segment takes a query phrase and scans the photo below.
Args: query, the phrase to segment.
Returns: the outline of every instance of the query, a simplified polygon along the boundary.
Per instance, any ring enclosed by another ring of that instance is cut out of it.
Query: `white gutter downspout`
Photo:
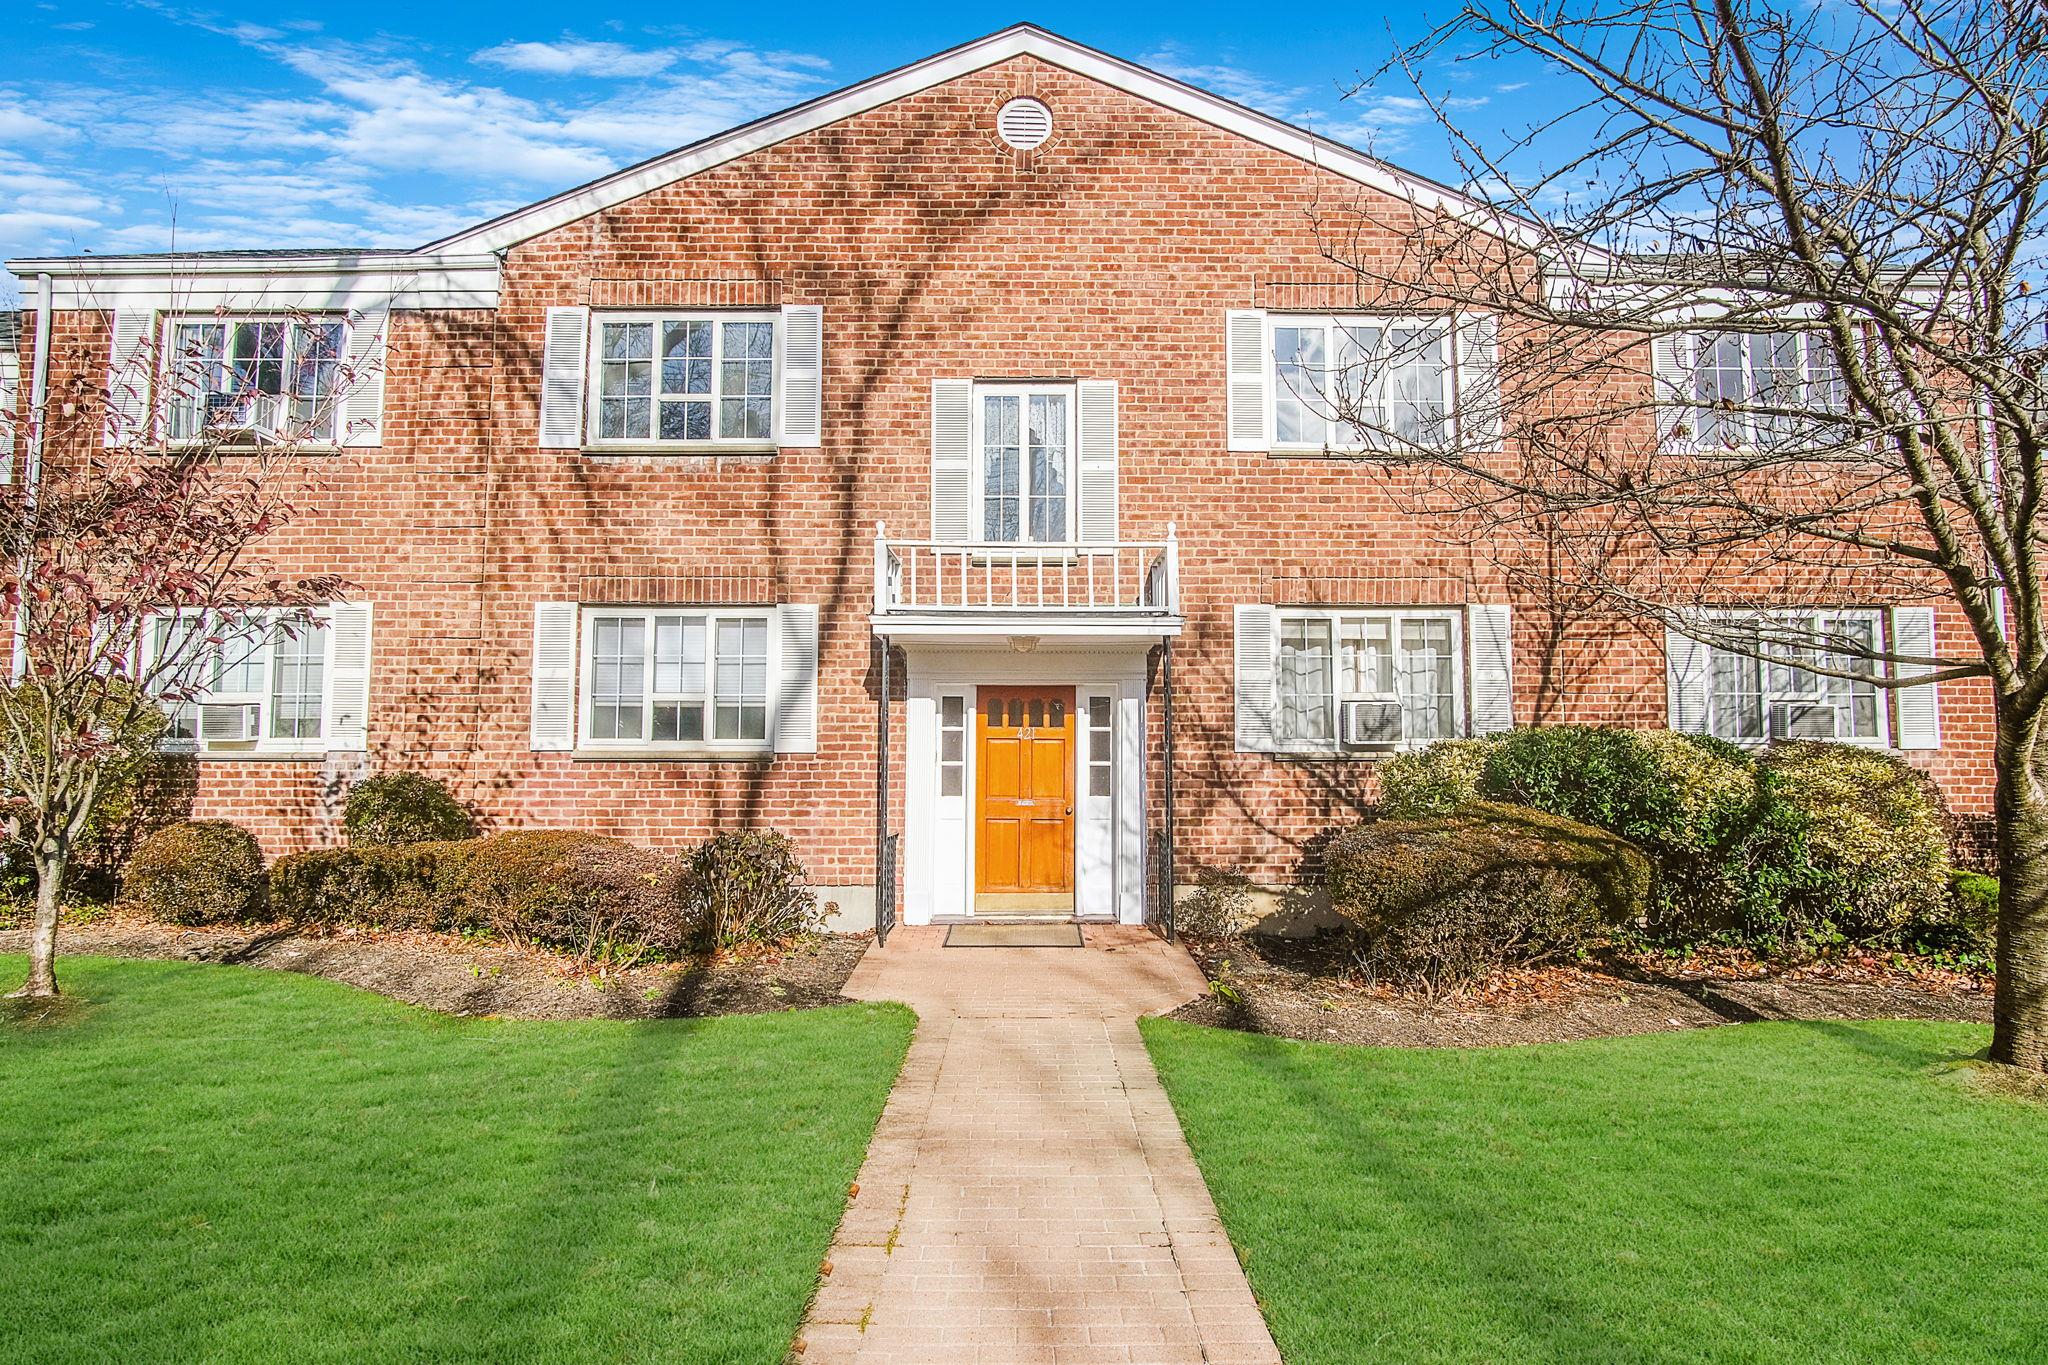
[[[20,681],[27,669],[27,605],[28,575],[33,566],[33,525],[39,493],[44,435],[46,427],[50,354],[52,342],[53,277],[47,272],[38,274],[34,365],[32,369],[28,439],[23,468],[25,539],[21,564],[21,599],[15,612],[10,679]]]

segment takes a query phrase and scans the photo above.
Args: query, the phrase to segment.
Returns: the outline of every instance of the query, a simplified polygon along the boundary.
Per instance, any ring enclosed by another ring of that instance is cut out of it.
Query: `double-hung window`
[[[255,610],[239,614],[188,611],[157,615],[147,623],[145,673],[171,720],[164,739],[175,745],[209,753],[296,751],[321,749],[325,737],[328,657],[333,632],[304,613]]]
[[[1072,503],[1073,393],[1071,386],[1001,384],[982,386],[976,390],[974,425],[980,499],[977,526],[982,540],[989,543],[1058,543],[1073,539]]]
[[[340,363],[345,352],[346,327],[343,320],[277,316],[198,320],[173,319],[168,322],[168,436],[174,442],[214,439],[287,440],[330,445],[338,439]]]
[[[1452,408],[1451,326],[1447,319],[1275,315],[1271,320],[1272,440],[1279,449],[1389,449],[1440,444],[1444,438]]]
[[[1871,676],[1879,666],[1866,657],[1881,647],[1879,614],[1873,610],[1843,610],[1827,612],[1779,612],[1728,620],[1729,629],[1754,631],[1754,653],[1710,646],[1709,728],[1714,735],[1743,744],[1785,739],[1820,739],[1883,745],[1887,720],[1879,689]]]
[[[1283,611],[1280,616],[1276,663],[1275,734],[1283,748],[1309,751],[1330,750],[1364,735],[1386,747],[1414,747],[1461,733],[1461,631],[1457,612],[1422,610],[1329,611]],[[1353,732],[1347,736],[1344,717],[1346,704],[1358,704],[1365,709],[1352,717]]]
[[[1788,330],[1764,333],[1689,333],[1659,343],[1668,359],[1661,366],[1667,431],[1683,431],[1700,450],[1772,450],[1829,439],[1848,408],[1846,386],[1831,339],[1824,332]]]
[[[588,390],[593,408],[587,430],[596,434],[591,444],[689,448],[764,444],[774,440],[776,326],[773,314],[596,313]]]
[[[764,748],[769,744],[768,719],[772,622],[768,612],[603,608],[584,612],[586,676],[582,743],[593,748],[662,746]]]

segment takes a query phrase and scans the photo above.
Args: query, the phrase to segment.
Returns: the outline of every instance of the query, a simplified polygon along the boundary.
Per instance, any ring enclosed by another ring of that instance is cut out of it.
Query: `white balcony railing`
[[[1058,614],[1126,616],[1173,616],[1179,612],[1178,547],[1172,526],[1163,540],[1135,542],[981,543],[889,539],[878,523],[875,550],[875,609],[877,614]]]

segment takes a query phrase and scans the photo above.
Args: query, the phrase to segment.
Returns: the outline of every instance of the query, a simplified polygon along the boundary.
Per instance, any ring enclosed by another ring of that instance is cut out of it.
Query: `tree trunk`
[[[2008,715],[2000,720],[1995,805],[2000,886],[1997,934],[1992,1060],[2036,1071],[2048,1071],[2048,783],[2044,783],[2043,756],[2037,746],[2037,724],[2015,723]]]
[[[35,857],[38,885],[35,920],[32,931],[29,955],[29,975],[24,985],[12,994],[16,997],[54,997],[59,993],[55,972],[56,938],[65,880],[68,870],[68,849],[52,842],[38,847]]]

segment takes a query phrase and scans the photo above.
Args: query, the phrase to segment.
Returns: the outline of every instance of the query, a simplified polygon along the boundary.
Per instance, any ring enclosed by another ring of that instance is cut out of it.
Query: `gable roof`
[[[1426,209],[1440,209],[1459,218],[1480,217],[1500,231],[1534,230],[1536,225],[1437,182],[1394,167],[1370,155],[1192,85],[1024,22],[660,155],[426,245],[420,253],[469,253],[501,250],[633,198],[762,149],[1019,56],[1030,56],[1274,149]]]

